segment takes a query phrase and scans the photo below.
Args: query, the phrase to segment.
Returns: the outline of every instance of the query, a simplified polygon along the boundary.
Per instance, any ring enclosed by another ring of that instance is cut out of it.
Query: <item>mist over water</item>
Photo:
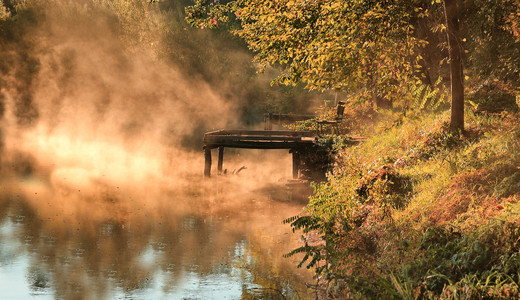
[[[300,212],[305,200],[295,201],[294,195],[283,186],[284,180],[290,176],[291,162],[287,151],[227,151],[224,166],[231,173],[243,166],[248,167],[238,175],[202,180],[203,156],[201,149],[202,131],[217,128],[244,127],[243,120],[236,114],[244,107],[243,98],[230,92],[229,84],[223,78],[222,89],[198,76],[187,75],[188,66],[175,64],[164,58],[165,49],[172,51],[172,44],[165,48],[163,29],[173,30],[164,19],[169,15],[143,1],[33,1],[7,3],[18,8],[0,19],[0,139],[0,294],[12,299],[22,299],[29,295],[44,298],[86,299],[139,298],[239,298],[251,295],[303,297],[308,293],[304,283],[311,280],[308,273],[295,271],[295,259],[283,259],[282,255],[299,245],[297,238],[281,221]],[[243,58],[247,52],[236,54]]]
[[[298,245],[297,236],[289,234],[289,229],[281,224],[281,220],[300,211],[301,205],[290,200],[288,191],[276,187],[252,189],[241,185],[242,180],[221,177],[205,182],[196,181],[195,174],[190,185],[169,188],[163,184],[155,189],[151,186],[142,188],[100,186],[87,190],[87,194],[49,185],[33,176],[2,184],[0,227],[0,273],[4,279],[11,278],[14,289],[11,295],[39,294],[68,299],[82,298],[111,299],[125,295],[145,299],[159,297],[208,299],[239,298],[244,294],[261,292],[271,294],[282,293],[291,297],[306,297],[307,290],[303,284],[311,280],[309,274],[298,272],[294,269],[295,259],[283,259],[281,255]],[[1,293],[8,296],[11,288],[7,281],[2,281]]]

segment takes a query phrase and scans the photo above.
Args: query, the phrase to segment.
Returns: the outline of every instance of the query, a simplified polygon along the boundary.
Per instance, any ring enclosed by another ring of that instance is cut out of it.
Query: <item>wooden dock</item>
[[[218,159],[217,170],[219,174],[222,173],[223,166],[224,148],[270,149],[288,149],[293,156],[293,178],[298,178],[300,169],[300,153],[303,151],[308,151],[315,146],[316,138],[316,133],[306,131],[266,130],[219,130],[217,131],[209,132],[204,135],[205,166],[204,173],[204,177],[210,177],[211,173],[212,159],[211,149],[218,148]]]

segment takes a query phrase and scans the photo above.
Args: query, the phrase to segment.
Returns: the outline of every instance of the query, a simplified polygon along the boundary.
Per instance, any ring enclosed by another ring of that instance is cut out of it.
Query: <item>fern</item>
[[[312,246],[308,244],[305,235],[301,236],[306,243],[302,246],[297,248],[283,255],[283,257],[287,258],[297,254],[305,254],[297,266],[299,269],[305,264],[307,269],[315,267],[315,274],[318,275],[322,273],[326,269],[326,265],[320,267],[318,263],[326,258],[323,252],[324,248],[323,244]],[[323,223],[321,219],[313,216],[294,216],[283,220],[284,225],[290,223],[293,231],[302,230],[304,234],[313,231],[320,231],[323,227]]]
[[[307,233],[311,231],[321,229],[320,223],[320,219],[316,217],[312,216],[294,216],[283,220],[284,225],[285,224],[290,223],[291,226],[293,231],[299,230],[303,229],[303,233]]]
[[[420,85],[416,87],[413,89],[411,91],[414,101],[413,102],[412,107],[417,107],[423,104],[423,91],[428,87],[425,85]],[[426,98],[425,96],[424,98]]]
[[[432,86],[423,84],[420,82],[413,83],[410,87],[409,90],[412,100],[412,105],[408,108],[413,112],[418,113],[424,111],[434,111],[440,108],[441,104],[446,103],[447,96],[444,90],[441,77],[440,76]]]
[[[284,258],[288,258],[293,256],[297,254],[304,253],[305,255],[296,267],[300,268],[308,261],[311,256],[312,258],[310,261],[306,266],[307,270],[308,269],[316,265],[316,263],[323,259],[324,258],[321,253],[322,246],[311,246],[306,242],[304,246],[299,247],[283,255]]]
[[[295,216],[293,216],[283,220],[282,223],[285,224],[291,223],[298,219],[299,218],[301,217],[297,215]]]

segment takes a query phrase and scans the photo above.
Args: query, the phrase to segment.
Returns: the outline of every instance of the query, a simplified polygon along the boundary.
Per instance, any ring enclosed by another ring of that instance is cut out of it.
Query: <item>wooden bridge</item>
[[[339,125],[344,117],[345,103],[341,101],[337,103],[336,114],[333,120],[316,120],[316,133],[308,131],[271,130],[273,123],[292,122],[300,120],[312,119],[314,115],[282,114],[273,114],[271,113],[264,115],[265,126],[265,130],[221,130],[205,133],[204,138],[205,162],[204,177],[210,177],[212,162],[212,149],[218,148],[218,161],[217,170],[220,175],[222,173],[223,165],[224,148],[275,149],[288,149],[293,156],[293,178],[298,178],[300,173],[300,168],[302,164],[302,155],[304,164],[309,164],[305,157],[308,159],[309,153],[316,153],[320,152],[316,146],[316,138],[323,130],[323,126],[330,126],[333,133],[339,134],[340,130]],[[353,145],[366,140],[362,137],[349,137],[348,139]]]
[[[222,173],[223,165],[224,148],[271,149],[288,149],[293,156],[293,178],[298,178],[300,169],[300,153],[303,151],[308,151],[315,146],[316,134],[312,132],[304,131],[268,130],[219,130],[217,131],[209,132],[204,135],[205,167],[204,172],[204,177],[210,177],[212,162],[212,157],[211,150],[218,147],[218,159],[217,170],[219,174]]]

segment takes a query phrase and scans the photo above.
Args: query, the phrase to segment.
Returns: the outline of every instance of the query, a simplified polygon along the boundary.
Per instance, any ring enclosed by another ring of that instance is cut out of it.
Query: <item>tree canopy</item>
[[[213,28],[230,21],[233,32],[244,39],[256,55],[255,60],[261,68],[270,65],[277,65],[282,70],[274,82],[287,85],[302,82],[310,89],[324,90],[333,89],[356,93],[369,101],[384,99],[407,107],[411,105],[407,99],[414,85],[423,84],[432,85],[438,77],[446,84],[450,77],[447,28],[443,3],[439,0],[376,1],[366,0],[305,1],[289,0],[245,0],[223,1],[195,0],[194,5],[187,8],[187,21],[195,26]],[[520,48],[517,17],[520,10],[519,0],[468,1],[454,1],[457,7],[455,19],[460,22],[460,35],[452,41],[461,46],[463,67],[471,68],[464,78],[473,86],[478,86],[490,80],[499,81],[502,87],[517,92],[520,87],[518,52]]]
[[[234,1],[224,4],[212,3],[203,0],[188,9],[188,21],[197,26],[204,27],[215,27],[231,18],[238,21],[241,26],[235,29],[235,33],[244,39],[256,54],[256,62],[262,67],[269,65],[279,65],[283,70],[275,82],[288,85],[304,81],[308,89],[376,90],[383,95],[395,94],[402,79],[411,76],[420,57],[418,50],[424,42],[414,36],[413,18],[425,17],[424,9],[420,7],[410,10],[407,4],[400,1],[300,1],[282,0],[252,1]]]

